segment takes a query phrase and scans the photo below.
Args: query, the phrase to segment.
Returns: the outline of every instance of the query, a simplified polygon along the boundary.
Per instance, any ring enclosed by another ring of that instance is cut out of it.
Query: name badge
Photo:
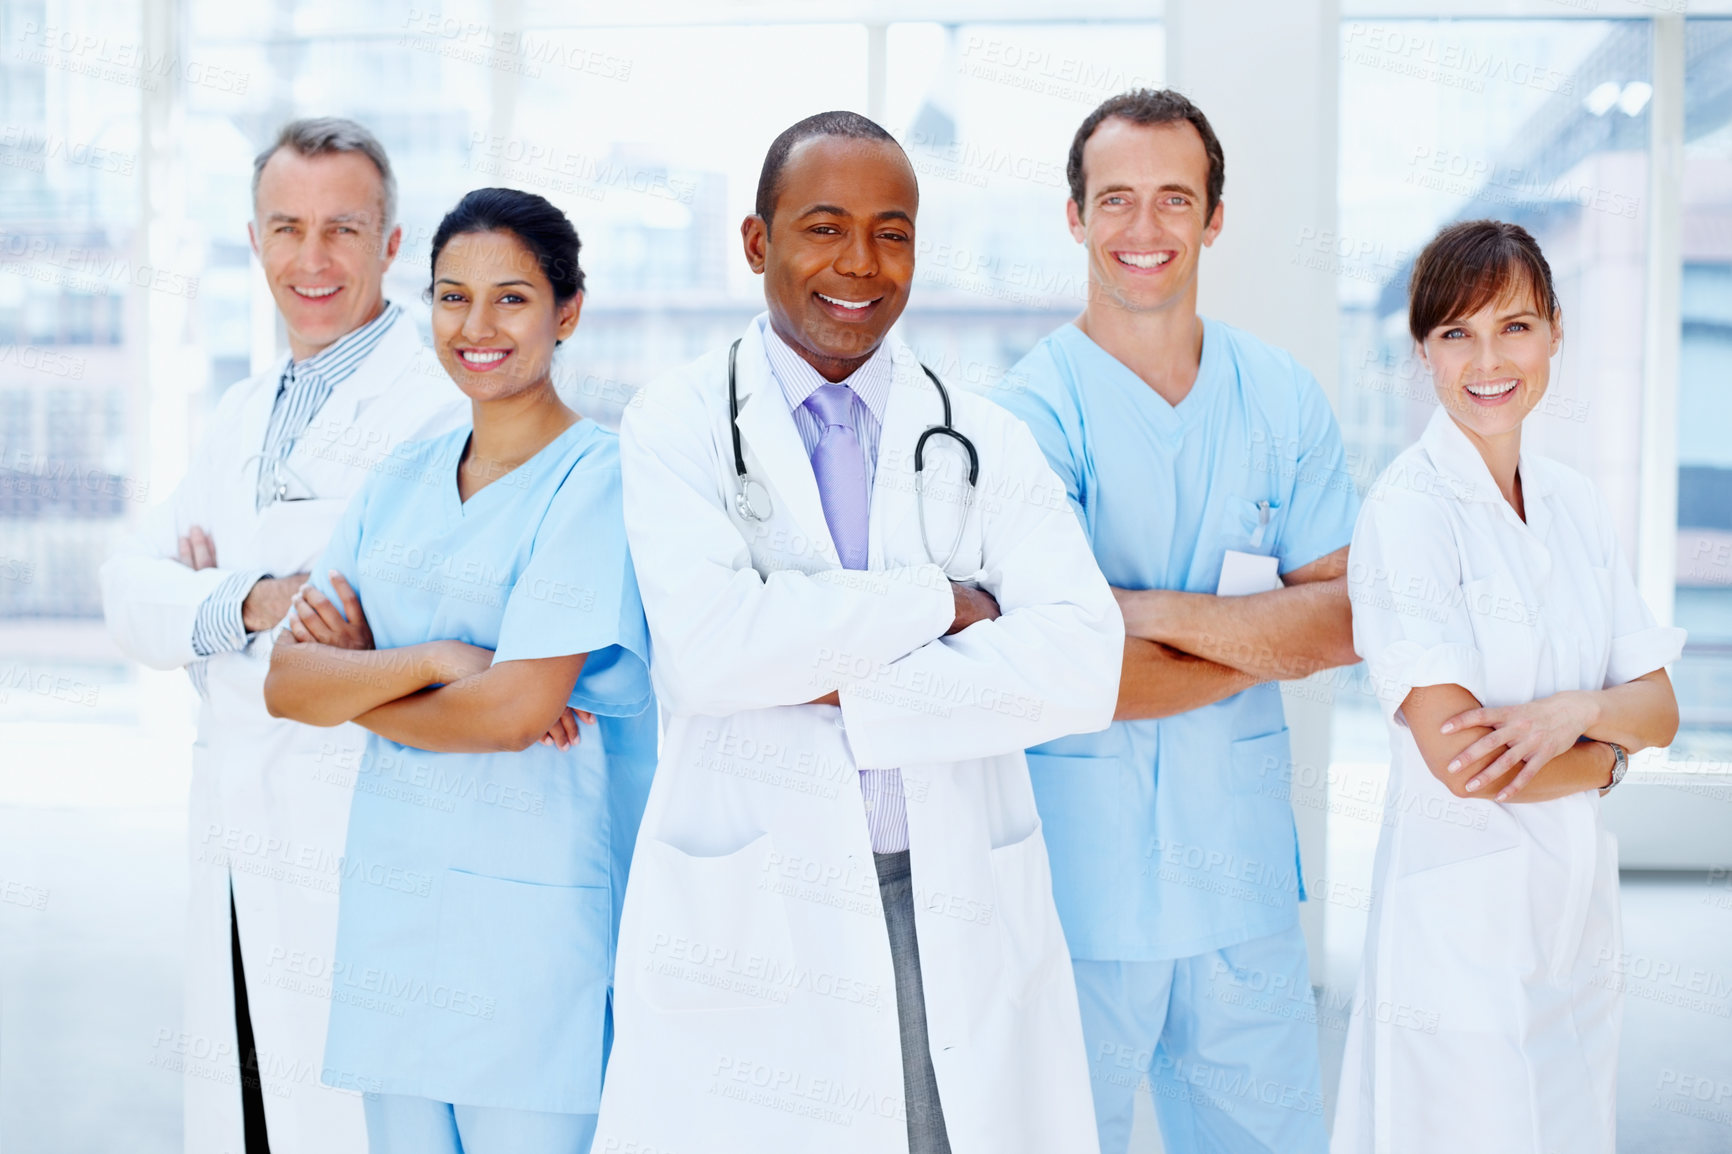
[[[1216,592],[1217,596],[1240,596],[1270,591],[1283,587],[1278,572],[1278,558],[1234,550],[1225,550],[1221,573]]]

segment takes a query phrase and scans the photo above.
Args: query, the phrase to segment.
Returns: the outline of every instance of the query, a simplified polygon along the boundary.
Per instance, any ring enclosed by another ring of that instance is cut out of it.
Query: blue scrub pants
[[[1102,1153],[1121,1154],[1128,1150],[1136,1092],[1146,1085],[1154,1102],[1166,1154],[1326,1154],[1328,1143],[1321,1096],[1316,1016],[1303,934],[1297,928],[1193,957],[1147,962],[1073,961]]]
[[[364,1108],[370,1154],[589,1154],[598,1118],[595,1114],[550,1113],[486,1107],[459,1106],[415,1096],[365,1093]]]

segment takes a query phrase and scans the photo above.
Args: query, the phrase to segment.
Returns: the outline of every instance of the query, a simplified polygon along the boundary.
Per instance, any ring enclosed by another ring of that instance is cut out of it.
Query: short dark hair
[[[432,239],[430,268],[435,269],[442,250],[453,237],[464,234],[499,231],[512,233],[534,256],[550,283],[557,301],[564,302],[583,291],[585,277],[579,263],[580,239],[572,223],[560,210],[540,195],[508,188],[484,188],[468,192],[440,223]]]
[[[1067,162],[1067,175],[1071,199],[1076,202],[1080,217],[1086,206],[1083,154],[1086,143],[1105,120],[1114,117],[1145,126],[1189,122],[1200,135],[1208,161],[1205,222],[1211,218],[1222,197],[1224,182],[1224,154],[1217,136],[1203,112],[1186,97],[1171,89],[1137,89],[1108,98],[1084,120],[1074,136]]]
[[[1518,224],[1486,219],[1449,224],[1428,243],[1415,260],[1409,286],[1409,329],[1416,343],[1423,345],[1426,336],[1437,326],[1469,317],[1520,283],[1530,290],[1537,310],[1555,324],[1560,310],[1550,267],[1534,237]]]
[[[792,125],[775,138],[766,154],[756,192],[755,212],[768,226],[771,221],[783,171],[794,147],[807,140],[818,137],[832,137],[885,142],[901,147],[892,134],[867,117],[854,112],[837,110],[824,112],[810,116]]]

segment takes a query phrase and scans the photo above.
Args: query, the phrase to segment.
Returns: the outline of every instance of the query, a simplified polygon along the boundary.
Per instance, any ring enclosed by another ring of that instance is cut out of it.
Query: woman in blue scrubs
[[[617,439],[561,402],[549,376],[555,346],[575,330],[583,297],[578,238],[568,219],[540,196],[486,188],[468,194],[440,225],[432,244],[432,327],[438,360],[472,402],[472,424],[445,437],[399,447],[354,500],[277,640],[265,693],[272,714],[324,726],[355,722],[372,732],[360,765],[326,767],[327,778],[355,788],[340,885],[340,914],[323,1082],[363,1092],[372,1153],[581,1154],[590,1148],[610,1032],[609,999],[618,911],[656,752],[647,634],[623,529]]]

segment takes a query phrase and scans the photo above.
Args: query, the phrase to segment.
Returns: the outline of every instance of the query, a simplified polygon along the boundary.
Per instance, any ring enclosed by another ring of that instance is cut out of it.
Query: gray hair
[[[262,172],[270,158],[286,147],[306,158],[346,152],[358,152],[366,156],[378,170],[382,182],[384,218],[381,229],[381,237],[389,231],[396,219],[397,205],[397,183],[384,147],[370,131],[355,121],[334,117],[296,119],[284,125],[273,142],[255,157],[252,181],[252,194],[255,211]]]

